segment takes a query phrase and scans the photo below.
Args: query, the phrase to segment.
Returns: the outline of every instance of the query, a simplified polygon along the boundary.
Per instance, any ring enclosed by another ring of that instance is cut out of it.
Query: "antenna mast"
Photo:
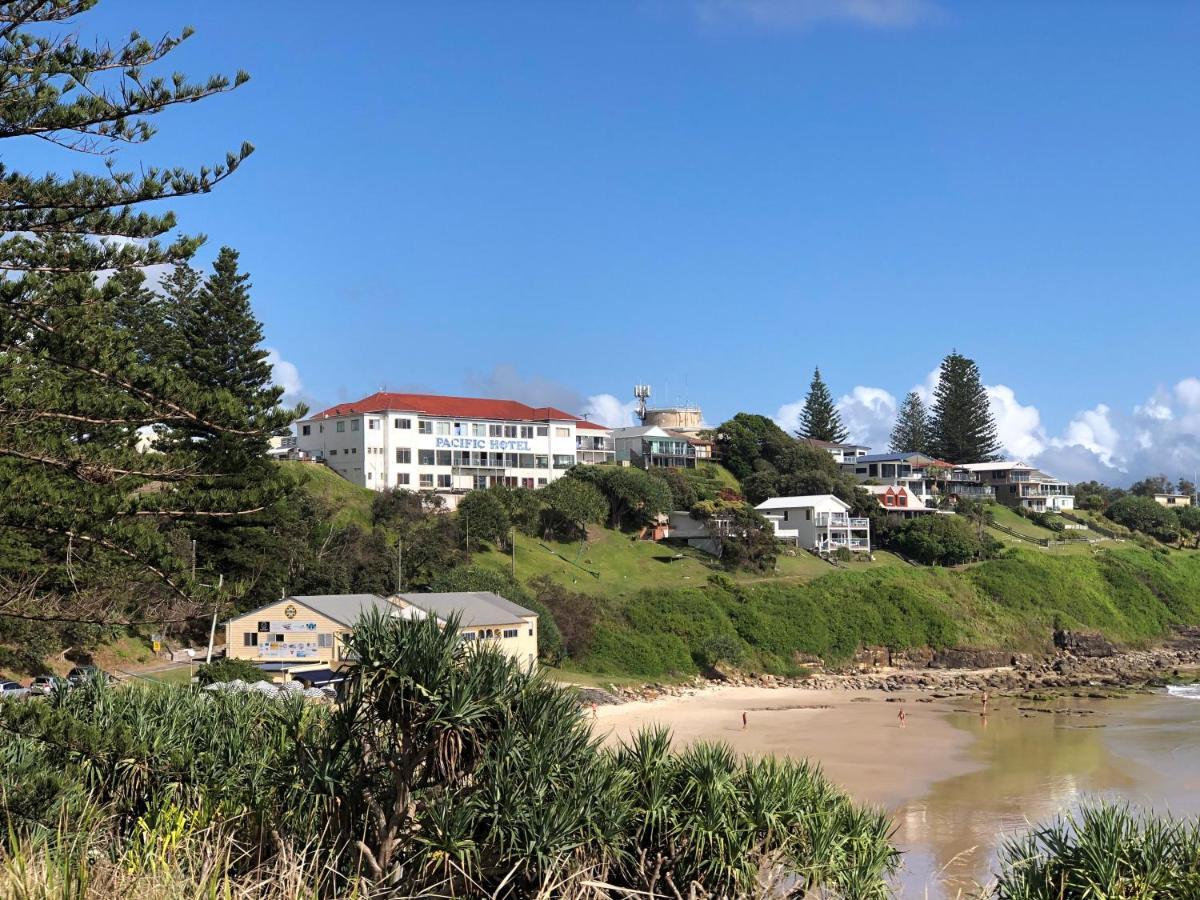
[[[637,384],[634,388],[634,396],[639,402],[637,413],[640,420],[645,423],[647,408],[646,400],[651,396],[651,387],[647,384]]]

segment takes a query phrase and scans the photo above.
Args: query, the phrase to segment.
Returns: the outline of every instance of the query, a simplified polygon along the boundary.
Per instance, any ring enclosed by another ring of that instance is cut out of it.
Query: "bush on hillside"
[[[603,522],[608,510],[606,499],[597,487],[581,479],[564,477],[556,480],[540,490],[539,497],[543,505],[541,516],[543,536],[547,538],[555,537],[562,540],[582,539],[586,534],[587,525]]]
[[[923,564],[949,566],[993,557],[1003,546],[986,534],[982,535],[965,520],[958,516],[934,514],[911,519],[899,526],[892,537],[892,542],[900,553]]]
[[[1108,518],[1130,529],[1141,532],[1167,544],[1179,538],[1179,519],[1174,513],[1149,497],[1129,495],[1120,498],[1111,503],[1105,514]]]
[[[551,613],[561,635],[563,648],[567,657],[579,659],[587,653],[591,645],[599,612],[599,600],[590,594],[571,591],[548,576],[543,575],[530,581],[528,586],[537,601]]]
[[[224,657],[199,667],[197,674],[198,683],[203,686],[215,683],[223,683],[237,680],[252,683],[265,679],[262,671],[252,661],[230,657]]]
[[[489,542],[502,549],[508,548],[509,533],[512,521],[508,508],[493,489],[473,490],[460,499],[456,513],[469,543],[469,548],[478,548],[484,542]]]
[[[610,527],[633,529],[649,524],[660,514],[671,511],[672,493],[666,482],[650,472],[635,467],[604,465],[577,465],[568,471],[567,478],[595,486],[607,501]]]

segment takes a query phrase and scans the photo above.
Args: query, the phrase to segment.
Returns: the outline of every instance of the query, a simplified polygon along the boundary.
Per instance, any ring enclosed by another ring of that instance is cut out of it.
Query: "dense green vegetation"
[[[740,759],[725,745],[700,743],[673,753],[666,731],[645,731],[624,745],[606,749],[592,733],[574,694],[521,671],[507,656],[459,643],[456,627],[373,616],[360,623],[349,643],[361,662],[352,672],[345,701],[337,707],[164,686],[110,687],[99,681],[44,701],[10,701],[0,706],[0,820],[9,835],[7,864],[38,847],[91,881],[91,873],[117,864],[131,876],[173,874],[178,882],[202,886],[193,896],[228,896],[289,866],[303,874],[305,896],[465,896],[516,897],[571,894],[574,883],[594,877],[620,890],[731,896],[755,892],[764,869],[778,865],[806,891],[859,900],[887,896],[886,879],[898,863],[885,814],[857,806],[806,762]],[[55,875],[34,878],[39,897]]]

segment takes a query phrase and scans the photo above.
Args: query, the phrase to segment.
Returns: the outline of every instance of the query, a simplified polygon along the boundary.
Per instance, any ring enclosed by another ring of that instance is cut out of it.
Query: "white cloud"
[[[283,388],[284,392],[282,402],[286,404],[295,403],[302,399],[303,393],[303,384],[297,367],[292,363],[283,359],[277,349],[267,347],[267,362],[272,366],[273,378],[275,384]]]
[[[1004,385],[985,387],[996,424],[999,440],[1009,455],[1019,459],[1024,459],[1035,456],[1043,451],[1047,444],[1038,409],[1031,405],[1023,405],[1018,402],[1012,389]]]
[[[744,24],[763,29],[804,30],[824,24],[846,24],[878,29],[905,28],[938,18],[942,12],[933,0],[694,0],[694,8],[700,23],[710,27],[727,23]]]
[[[581,415],[596,423],[603,424],[613,428],[624,427],[637,424],[636,413],[639,404],[637,400],[623,402],[613,395],[605,393],[588,397],[581,411]]]
[[[1112,421],[1110,408],[1104,404],[1099,404],[1095,408],[1078,413],[1068,424],[1063,437],[1052,439],[1051,444],[1057,447],[1078,446],[1093,453],[1102,464],[1114,468],[1121,468],[1115,457],[1120,443],[1120,434]]]
[[[896,398],[889,392],[882,388],[861,385],[853,388],[850,393],[841,397],[836,404],[838,410],[853,442],[877,448],[886,447],[897,408]],[[804,403],[802,399],[780,406],[773,417],[774,421],[790,435],[799,429]]]
[[[850,393],[840,398],[837,406],[852,442],[880,449],[887,447],[897,411],[897,402],[895,397],[885,389],[862,385],[854,387]]]
[[[934,369],[929,372],[923,382],[912,387],[911,391],[917,393],[925,407],[931,409],[934,401],[934,393],[940,381],[940,367]]]

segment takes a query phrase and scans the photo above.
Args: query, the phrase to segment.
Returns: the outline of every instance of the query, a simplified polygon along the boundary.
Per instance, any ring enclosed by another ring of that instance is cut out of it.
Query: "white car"
[[[66,680],[58,676],[50,675],[39,675],[33,679],[28,689],[29,694],[35,696],[48,696],[53,693],[55,689],[64,688],[67,686]]]
[[[24,697],[29,693],[29,689],[19,684],[18,682],[9,680],[0,680],[0,699],[6,699],[14,697]]]

